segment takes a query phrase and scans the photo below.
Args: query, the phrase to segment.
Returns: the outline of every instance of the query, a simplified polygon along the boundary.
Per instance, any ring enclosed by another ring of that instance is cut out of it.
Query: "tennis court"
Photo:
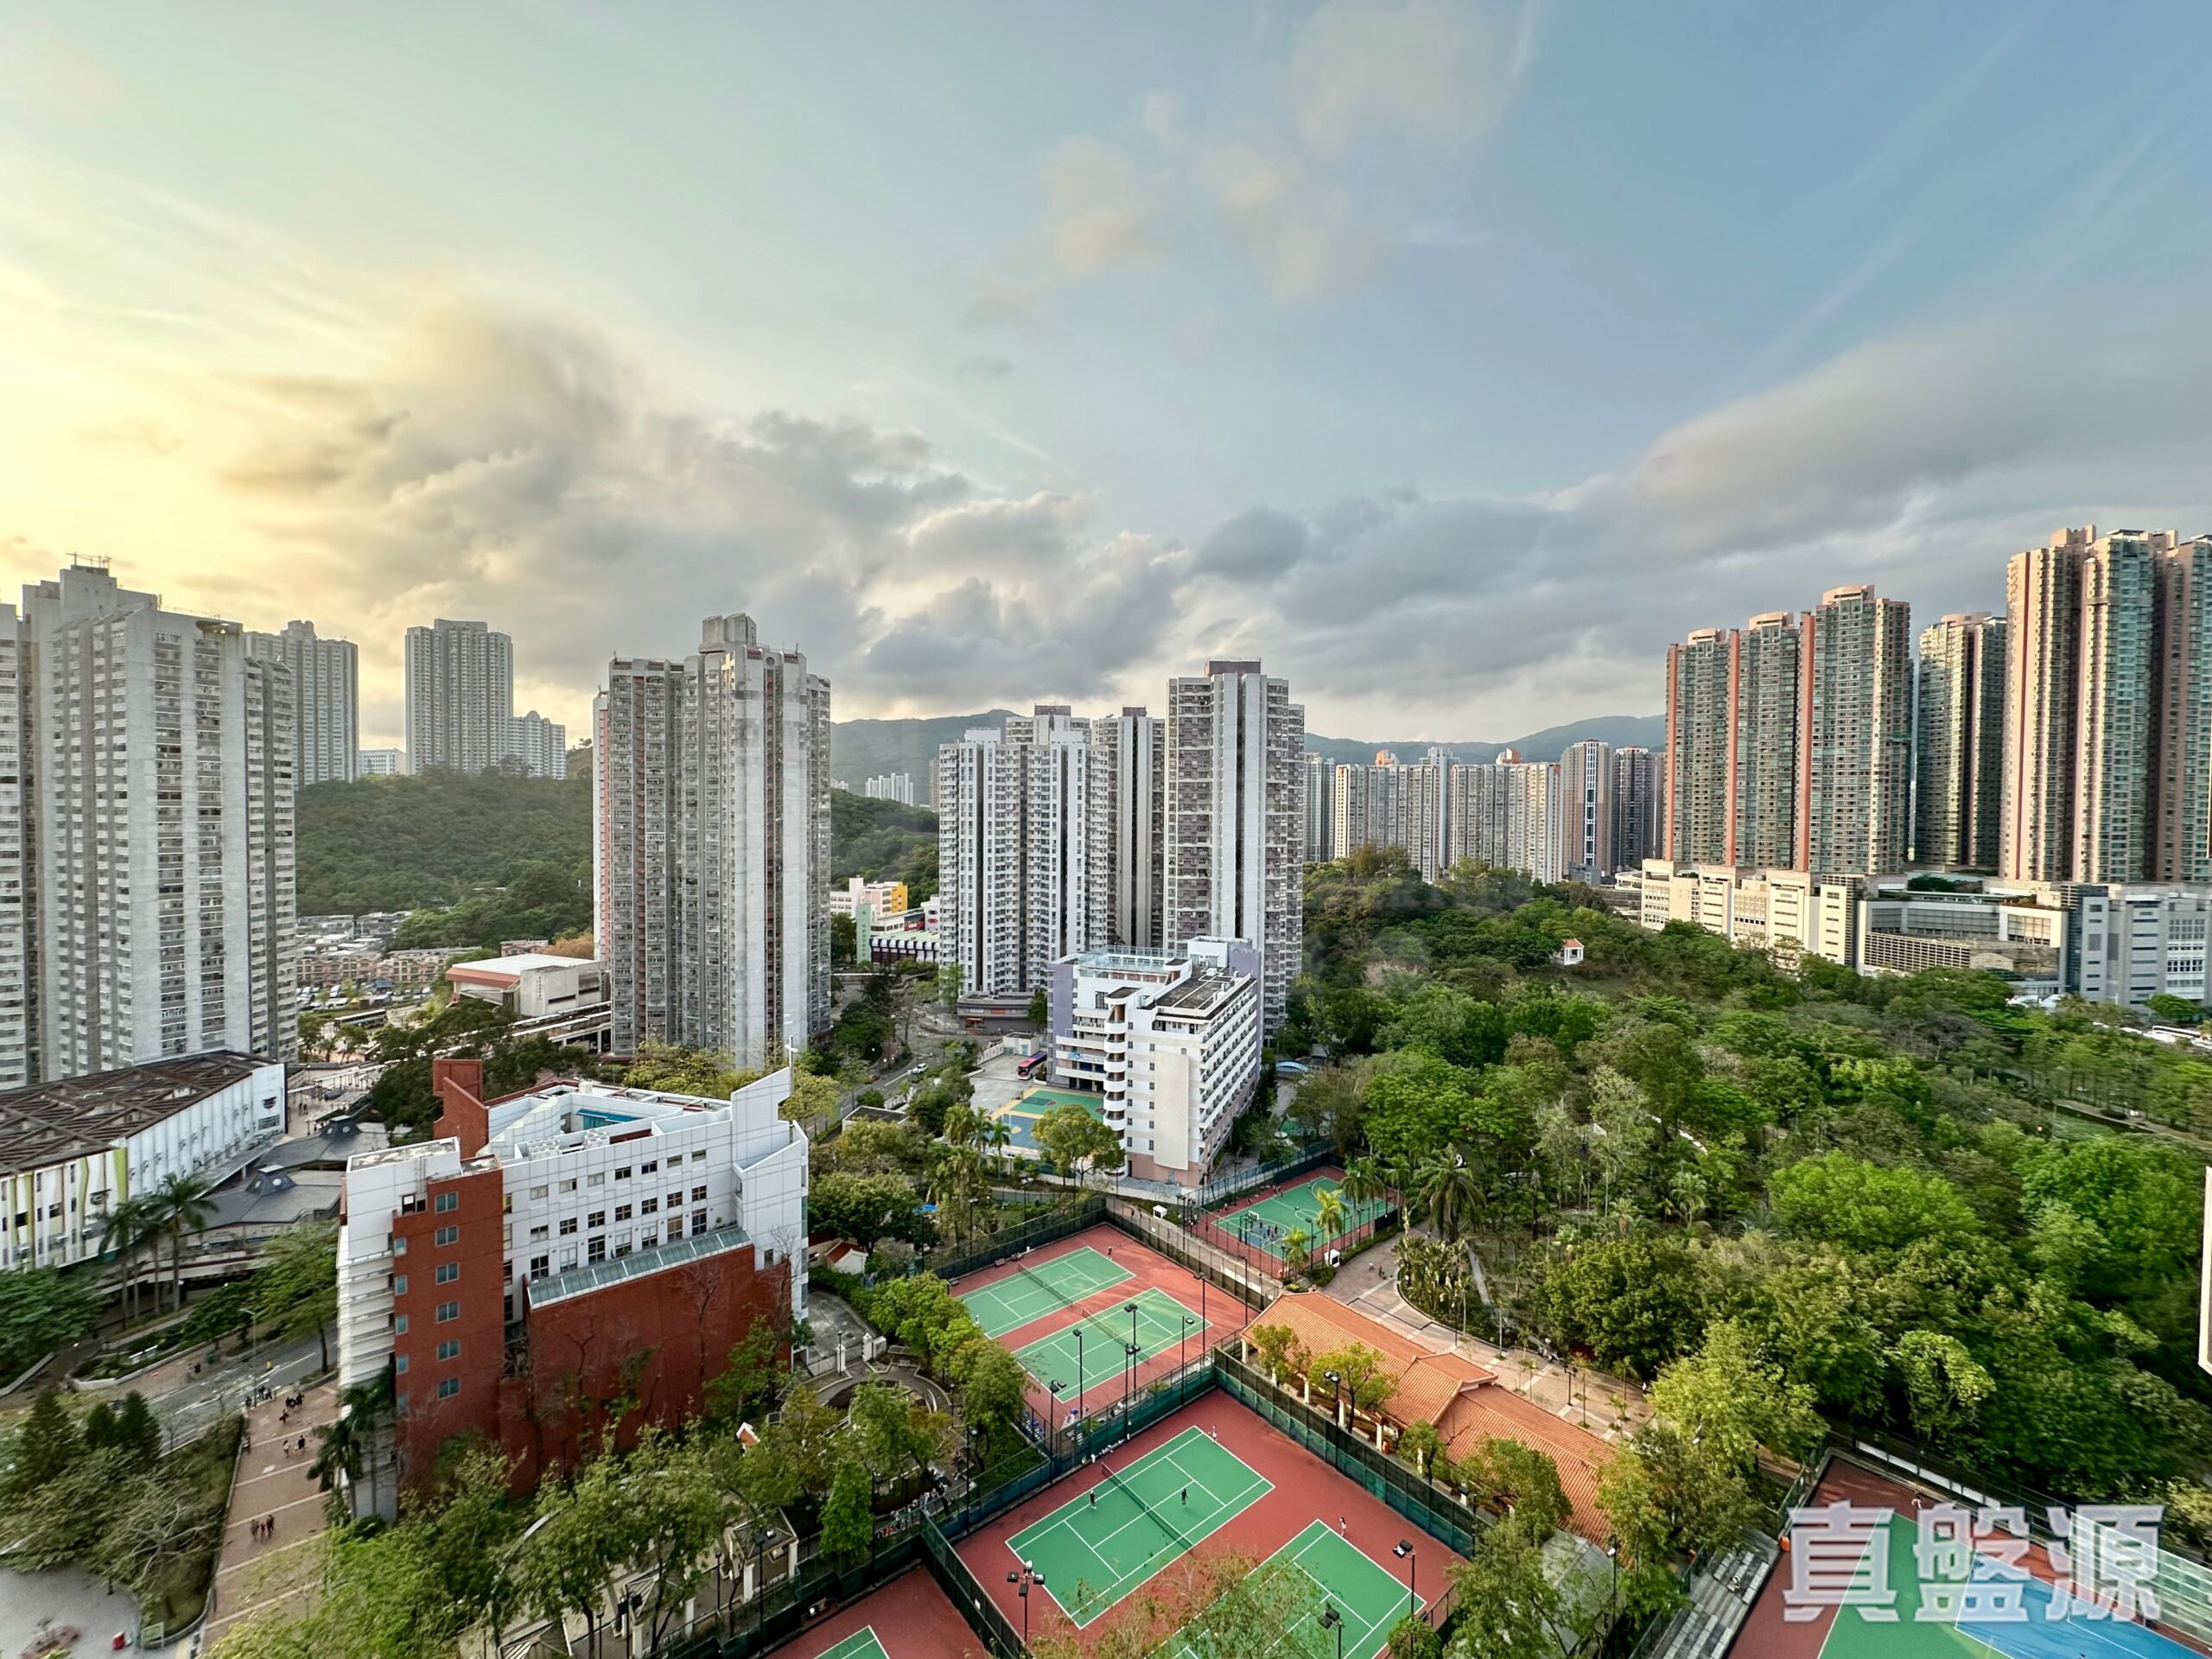
[[[995,1338],[1075,1304],[1103,1289],[1128,1280],[1133,1275],[1094,1249],[1087,1247],[1032,1265],[1018,1262],[1015,1273],[961,1295],[959,1299],[987,1335]]]
[[[1118,1376],[1126,1360],[1138,1366],[1189,1339],[1198,1343],[1201,1353],[1206,1322],[1165,1291],[1148,1286],[1130,1300],[1137,1310],[1133,1319],[1126,1305],[1118,1303],[1017,1350],[1015,1356],[1028,1373],[1041,1383],[1065,1382],[1071,1390],[1061,1397],[1071,1405],[1076,1403],[1079,1360],[1085,1386]],[[1125,1346],[1134,1339],[1139,1351],[1133,1357],[1125,1354]]]
[[[1340,1230],[1325,1237],[1319,1224],[1319,1195],[1325,1191],[1339,1191],[1340,1179],[1324,1174],[1238,1207],[1217,1212],[1213,1221],[1223,1231],[1255,1248],[1279,1259],[1287,1254],[1285,1241],[1293,1231],[1303,1230],[1308,1249],[1317,1255],[1329,1246],[1390,1213],[1394,1206],[1384,1200],[1344,1201],[1344,1221]]]
[[[2085,1617],[2077,1605],[2063,1618],[2050,1617],[2059,1604],[2053,1586],[2031,1575],[2018,1584],[2018,1611],[2008,1618],[1972,1618],[1952,1623],[1919,1617],[1925,1599],[1916,1554],[1918,1525],[1911,1514],[1892,1514],[1885,1524],[1888,1586],[1897,1592],[1894,1620],[1877,1621],[1856,1606],[1839,1609],[1820,1650],[1821,1659],[2193,1659],[2192,1650],[2137,1623]],[[1973,1571],[1976,1583],[1994,1584],[2008,1575],[1986,1556],[1980,1556]]]
[[[888,1659],[888,1655],[872,1626],[868,1625],[826,1649],[817,1659]]]
[[[1334,1630],[1320,1622],[1324,1608],[1332,1609],[1343,1624],[1344,1659],[1374,1659],[1389,1643],[1389,1631],[1399,1621],[1427,1604],[1426,1599],[1412,1598],[1397,1575],[1318,1519],[1262,1564],[1260,1573],[1280,1567],[1303,1579],[1309,1611],[1268,1650],[1265,1659],[1331,1659],[1336,1650]],[[1179,1642],[1169,1649],[1169,1659],[1196,1659]]]
[[[1040,1573],[1046,1592],[1079,1628],[1087,1626],[1135,1589],[1274,1490],[1271,1483],[1202,1428],[1193,1426],[1122,1467],[1107,1466],[1104,1479],[1007,1541],[1015,1557]]]

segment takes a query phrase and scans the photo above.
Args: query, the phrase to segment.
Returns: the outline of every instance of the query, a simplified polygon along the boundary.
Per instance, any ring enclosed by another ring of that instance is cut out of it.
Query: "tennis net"
[[[1119,1472],[1109,1465],[1105,1472],[1107,1481],[1126,1494],[1158,1527],[1186,1554],[1195,1548],[1184,1533],[1167,1521],[1135,1487],[1124,1480]]]

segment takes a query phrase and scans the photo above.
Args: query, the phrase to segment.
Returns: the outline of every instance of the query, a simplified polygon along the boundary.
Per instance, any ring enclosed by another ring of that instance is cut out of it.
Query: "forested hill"
[[[557,865],[580,884],[588,880],[590,861],[591,785],[588,766],[563,781],[447,772],[319,785],[298,791],[296,809],[298,908],[305,915],[404,910],[451,905],[480,890],[506,885],[520,864]]]
[[[411,920],[404,943],[426,944],[497,943],[478,935],[553,936],[588,927],[592,807],[588,758],[582,757],[565,781],[446,772],[315,785],[299,792],[296,806],[298,906],[304,916],[465,906],[455,917]],[[905,879],[922,899],[935,888],[936,819],[929,810],[833,792],[832,875]],[[519,883],[526,892],[505,894],[506,904],[486,904],[489,894]]]

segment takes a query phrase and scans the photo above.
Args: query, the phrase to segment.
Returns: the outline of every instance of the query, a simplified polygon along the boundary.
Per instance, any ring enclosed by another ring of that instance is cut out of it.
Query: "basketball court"
[[[1280,1260],[1287,1255],[1289,1235],[1303,1231],[1307,1251],[1316,1255],[1391,1213],[1395,1206],[1383,1200],[1344,1201],[1344,1220],[1341,1229],[1324,1237],[1319,1222],[1319,1196],[1323,1191],[1341,1192],[1342,1175],[1325,1171],[1297,1185],[1268,1192],[1258,1198],[1214,1213],[1211,1220],[1225,1235]]]

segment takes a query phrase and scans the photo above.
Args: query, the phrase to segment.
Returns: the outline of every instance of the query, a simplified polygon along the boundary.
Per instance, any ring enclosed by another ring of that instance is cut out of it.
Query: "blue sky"
[[[302,613],[362,643],[371,732],[394,732],[399,630],[434,614],[482,616],[515,633],[525,698],[575,723],[607,656],[682,652],[705,611],[746,608],[833,677],[841,715],[958,711],[994,702],[1143,701],[1209,652],[1262,654],[1330,734],[1502,738],[1567,718],[1655,709],[1665,640],[1866,579],[1935,614],[2001,603],[2003,559],[2063,522],[2207,528],[2212,151],[2188,93],[2212,31],[2202,6],[1383,4],[607,8],[538,3],[458,7],[17,6],[0,18],[0,548],[25,580],[70,553],[110,555],[124,579],[259,626]]]

